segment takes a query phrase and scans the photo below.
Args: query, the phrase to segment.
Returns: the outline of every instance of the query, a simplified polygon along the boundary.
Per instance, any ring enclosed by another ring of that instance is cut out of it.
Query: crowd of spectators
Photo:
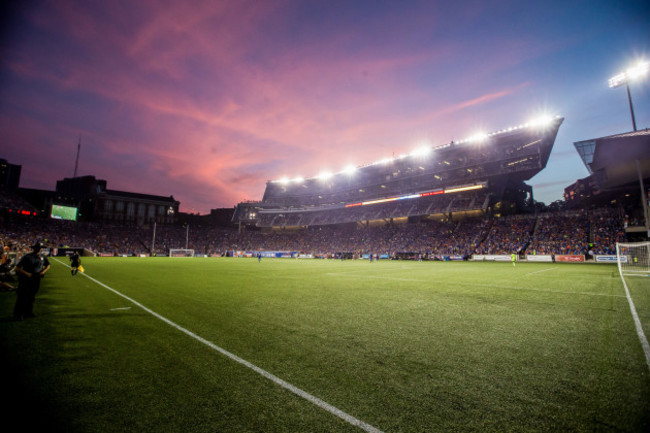
[[[592,244],[591,253],[598,255],[609,255],[616,254],[616,242],[626,242],[624,223],[624,218],[621,212],[616,209],[603,209],[597,212],[592,212],[589,216],[589,220],[591,231],[591,236]]]
[[[563,213],[546,215],[539,218],[528,249],[531,252],[539,254],[553,254],[586,255],[589,249],[589,226],[590,220],[586,211],[577,211],[572,213]]]
[[[1,221],[0,241],[17,252],[25,251],[37,239],[52,248],[72,247],[85,249],[92,253],[106,255],[167,255],[170,248],[190,248],[197,254],[214,255],[229,255],[236,251],[290,251],[325,256],[335,256],[340,253],[350,253],[357,255],[372,253],[394,255],[398,253],[411,253],[418,256],[437,257],[454,255],[467,257],[473,254],[578,254],[615,254],[615,244],[625,240],[623,219],[617,210],[609,209],[596,211],[584,211],[492,218],[486,216],[455,221],[439,221],[427,220],[416,223],[373,225],[318,226],[305,229],[283,229],[266,232],[223,227],[179,226],[159,225],[155,227],[141,227],[102,223],[76,222],[17,216],[6,217]]]
[[[529,243],[535,221],[535,216],[523,216],[515,215],[494,220],[489,232],[483,241],[475,251],[479,254],[504,254],[521,253],[525,250]]]

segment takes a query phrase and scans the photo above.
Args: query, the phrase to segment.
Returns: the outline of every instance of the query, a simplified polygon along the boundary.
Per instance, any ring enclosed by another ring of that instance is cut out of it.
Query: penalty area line
[[[303,390],[238,356],[205,339],[159,314],[133,299],[127,296],[83,272],[82,275],[102,287],[127,300],[134,304],[153,316],[181,332],[187,335],[236,362],[250,369],[281,387],[306,400],[320,408],[336,416],[350,424],[370,433],[383,433],[382,431],[356,418]],[[59,260],[54,260],[64,266],[70,267]]]
[[[557,269],[557,267],[551,267],[553,268],[549,268],[533,272],[528,273],[523,276],[526,276],[538,273],[549,271],[555,269]]]

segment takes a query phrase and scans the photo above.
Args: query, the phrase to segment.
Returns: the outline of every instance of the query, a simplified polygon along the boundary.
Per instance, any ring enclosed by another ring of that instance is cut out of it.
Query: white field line
[[[549,268],[533,272],[532,272],[525,274],[525,276],[532,275],[538,273],[549,271],[555,269],[557,269],[557,267],[551,267],[553,268]]]
[[[326,411],[342,419],[348,423],[370,433],[382,433],[382,431],[356,418],[278,377],[205,339],[175,323],[107,285],[91,277],[86,273],[81,274],[98,285],[131,302],[153,316],[166,323],[181,332],[204,344],[214,350],[236,362],[252,370],[280,386],[317,406]],[[59,260],[54,260],[64,266],[70,267]]]
[[[544,289],[529,287],[512,287],[478,284],[472,284],[471,287],[481,287],[495,289],[503,289],[519,291],[528,291],[545,292],[570,295],[598,296],[609,297],[626,297],[623,295],[617,295],[597,293],[587,292],[565,291]],[[331,272],[324,275],[349,277],[357,279],[375,279],[401,281],[410,281],[426,283],[431,283],[431,280],[408,278],[388,277],[381,275],[356,275],[350,272],[343,272],[337,273]]]
[[[111,308],[110,311],[115,311],[128,310],[132,308],[130,307],[120,307],[118,308]]]
[[[610,297],[625,297],[624,295],[620,295],[599,293],[588,292],[566,291],[548,289],[544,289],[531,287],[510,287],[500,286],[481,284],[474,285],[478,287],[483,287],[497,289],[505,289],[519,291],[529,291],[544,292],[560,294],[575,295],[595,296]]]
[[[636,309],[627,285],[625,279],[621,273],[621,279],[623,283],[626,295],[637,333],[639,339],[645,355],[647,365],[650,371],[650,345],[645,334],[640,320]]]
[[[382,275],[367,275],[348,273],[336,273],[330,272],[325,275],[333,276],[337,276],[352,277],[356,279],[362,278],[363,279],[375,279],[388,280],[403,281],[426,282],[430,282],[430,280],[408,278],[390,277]]]

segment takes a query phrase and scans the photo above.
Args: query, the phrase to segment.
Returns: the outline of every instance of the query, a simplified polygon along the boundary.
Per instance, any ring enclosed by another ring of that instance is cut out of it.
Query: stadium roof
[[[638,177],[636,162],[638,161],[642,170],[643,177],[647,177],[650,170],[650,129],[639,130],[577,142],[574,145],[590,173],[599,173],[598,179],[602,187],[612,187],[635,181]]]

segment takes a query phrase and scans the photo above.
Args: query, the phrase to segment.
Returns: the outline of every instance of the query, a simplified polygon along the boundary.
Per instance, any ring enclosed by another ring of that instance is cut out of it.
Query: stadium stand
[[[408,155],[404,155],[331,175],[301,179],[268,181],[261,202],[241,202],[234,212],[233,221],[240,225],[262,228],[283,227],[318,226],[399,218],[474,211],[485,212],[504,198],[532,194],[532,189],[523,183],[545,167],[563,118],[551,118],[542,123],[528,124],[458,142],[452,142],[442,146],[426,148]]]

